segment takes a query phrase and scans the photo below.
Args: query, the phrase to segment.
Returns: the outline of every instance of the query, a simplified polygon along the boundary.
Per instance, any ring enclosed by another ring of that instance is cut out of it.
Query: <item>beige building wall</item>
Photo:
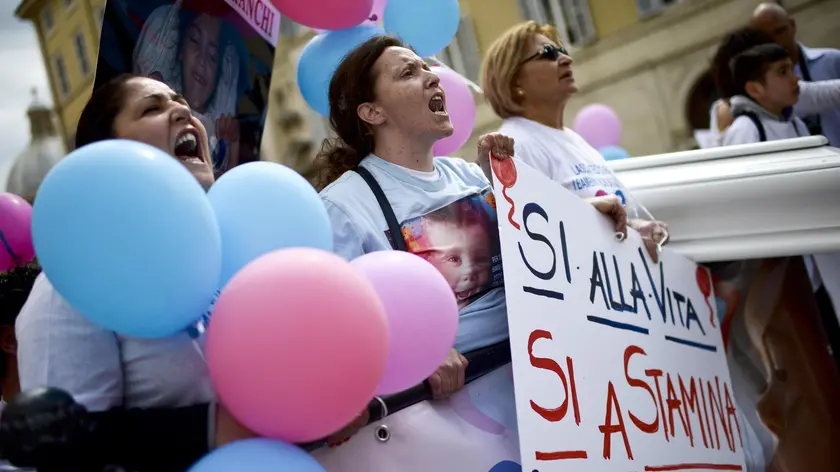
[[[568,126],[581,106],[591,103],[604,103],[614,108],[622,119],[624,129],[622,145],[633,155],[640,156],[694,147],[693,130],[702,126],[706,114],[703,103],[711,99],[708,81],[704,82],[710,59],[724,34],[744,23],[760,0],[659,0],[663,7],[652,13],[640,14],[637,0],[593,0],[577,2],[565,0],[461,0],[462,23],[458,38],[440,57],[464,74],[476,79],[481,56],[501,33],[530,15],[528,5],[553,5],[554,12],[567,15],[566,21],[554,14],[559,27],[568,31],[570,12],[562,6],[583,5],[589,17],[589,36],[571,46],[580,93],[570,102],[566,115]],[[18,16],[32,21],[38,34],[51,80],[53,99],[62,124],[62,135],[70,141],[79,114],[90,93],[92,75],[79,71],[78,55],[73,49],[73,35],[80,31],[84,33],[90,60],[95,64],[103,0],[22,0],[16,12]],[[301,49],[313,34],[309,29],[292,26],[286,29],[277,48],[271,91],[271,103],[262,146],[263,159],[286,163],[307,175],[311,170],[312,159],[329,132],[327,121],[308,108],[300,95],[296,81],[296,62]],[[783,3],[798,21],[800,40],[807,46],[840,48],[840,0],[787,0]],[[477,95],[477,122],[472,138],[457,154],[468,159],[475,158],[475,144],[479,135],[497,129],[501,122]],[[65,95],[58,88],[54,57],[58,54],[64,57],[71,90]],[[56,23],[51,32],[44,29],[42,13],[45,7],[54,9]]]
[[[622,28],[607,37],[599,37],[596,41],[573,52],[575,74],[580,91],[570,103],[566,112],[567,126],[571,125],[575,114],[587,103],[604,103],[615,109],[623,123],[623,146],[635,157],[695,147],[693,127],[689,120],[689,103],[695,87],[709,68],[710,61],[718,45],[726,33],[744,24],[760,0],[685,0],[656,16]],[[798,39],[806,46],[840,48],[840,0],[788,0],[783,3],[798,23]],[[485,105],[480,105],[476,132],[460,154],[465,157],[474,158],[477,138],[480,134],[496,130],[500,122]],[[613,9],[592,9],[594,24],[603,23],[595,13],[625,12],[624,7]],[[600,4],[607,0],[590,0],[590,4]]]
[[[104,10],[105,0],[22,0],[14,12],[17,17],[31,21],[36,31],[50,82],[54,107],[60,123],[60,134],[68,149],[72,148],[73,140],[79,116],[91,93],[98,52],[102,15]],[[83,44],[83,49],[79,49],[77,44]],[[81,38],[81,43],[77,43],[77,36]],[[59,62],[63,66],[63,70],[59,70]]]

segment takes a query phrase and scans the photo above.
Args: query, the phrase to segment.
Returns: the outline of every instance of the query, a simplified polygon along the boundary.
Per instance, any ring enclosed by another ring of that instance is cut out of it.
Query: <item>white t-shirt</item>
[[[569,128],[561,130],[521,117],[513,117],[505,119],[498,132],[514,138],[515,144],[515,156],[582,198],[587,198],[606,195],[618,195],[627,206],[631,218],[639,218],[637,206],[600,154],[580,136]]]

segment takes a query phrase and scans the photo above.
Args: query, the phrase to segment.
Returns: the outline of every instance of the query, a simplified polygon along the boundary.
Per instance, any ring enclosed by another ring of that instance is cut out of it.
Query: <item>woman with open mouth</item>
[[[505,342],[508,338],[505,294],[501,274],[501,258],[496,214],[490,181],[479,166],[458,158],[433,156],[435,142],[452,134],[453,128],[447,110],[446,96],[439,79],[413,50],[393,36],[378,36],[368,40],[347,55],[332,77],[329,90],[330,122],[338,138],[328,143],[318,157],[319,188],[333,226],[335,251],[349,261],[366,253],[384,250],[404,250],[423,257],[442,272],[454,291],[460,295],[460,319],[454,347],[447,359],[427,381],[434,398],[447,397],[463,387],[467,362],[462,354]],[[512,158],[514,144],[511,138],[500,133],[491,133],[478,138],[478,155],[488,161],[491,153],[498,159]],[[615,217],[617,228],[623,229],[627,219],[620,205],[611,199],[601,209]],[[482,230],[486,237],[477,237]]]
[[[16,328],[21,389],[26,391],[43,387],[54,387],[65,391],[90,411],[113,411],[118,424],[124,424],[121,409],[157,409],[153,411],[133,410],[131,424],[141,426],[104,447],[76,451],[74,460],[83,461],[88,470],[114,463],[136,470],[184,470],[214,447],[253,434],[237,423],[225,409],[217,406],[206,363],[194,346],[191,334],[186,332],[165,339],[139,339],[120,335],[91,323],[64,300],[43,273],[35,281],[30,295],[18,318]],[[148,78],[123,75],[97,88],[82,113],[76,130],[77,147],[108,139],[127,139],[143,142],[166,152],[183,164],[203,187],[209,188],[215,180],[205,128],[191,113],[187,101],[164,83]],[[45,461],[49,458],[31,451],[29,459]],[[69,457],[67,468],[49,470],[75,470]],[[140,422],[135,421],[138,411],[142,417]]]
[[[565,108],[572,95],[578,91],[572,68],[572,59],[560,40],[558,31],[552,25],[540,25],[532,20],[512,27],[495,41],[486,54],[482,68],[482,86],[487,100],[497,115],[504,120],[499,132],[513,137],[516,141],[516,157],[584,199],[607,196],[620,199],[621,204],[626,205],[631,218],[628,222],[630,227],[640,232],[652,259],[658,262],[658,247],[667,242],[667,225],[661,222],[647,220],[638,216],[640,206],[633,200],[609,168],[601,155],[579,135],[564,125]]]

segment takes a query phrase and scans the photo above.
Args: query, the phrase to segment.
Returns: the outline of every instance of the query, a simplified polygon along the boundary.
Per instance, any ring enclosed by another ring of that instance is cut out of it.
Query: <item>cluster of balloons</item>
[[[603,156],[605,160],[616,160],[630,157],[629,153],[620,146],[622,131],[622,125],[620,119],[615,111],[607,105],[599,104],[591,104],[582,108],[576,116],[573,129]]]
[[[48,173],[41,186],[32,213],[33,246],[45,273],[59,293],[90,321],[125,335],[150,338],[165,337],[181,332],[200,321],[220,289],[207,329],[206,355],[211,378],[220,400],[243,425],[272,441],[239,442],[211,454],[194,467],[197,472],[222,471],[230,459],[251,454],[248,463],[274,457],[272,464],[296,464],[290,470],[323,470],[304,452],[287,444],[313,441],[338,431],[360,414],[374,395],[390,394],[410,388],[432,374],[454,344],[459,308],[447,281],[430,263],[409,253],[390,251],[367,254],[351,262],[333,254],[332,232],[327,212],[316,191],[303,177],[283,165],[267,162],[245,163],[224,174],[207,193],[185,168],[163,151],[135,141],[113,140],[91,144],[72,152]],[[1,214],[10,213],[0,204]]]
[[[4,272],[31,262],[35,257],[31,234],[32,208],[27,201],[15,194],[0,192],[0,272]]]
[[[341,60],[354,48],[374,36],[387,33],[395,35],[412,46],[420,57],[433,56],[448,46],[456,34],[460,21],[458,0],[310,0],[303,2],[296,0],[275,0],[278,9],[297,22],[317,29],[320,33],[305,46],[298,60],[297,82],[302,95],[309,106],[323,116],[329,116],[328,90],[330,81]],[[476,113],[474,99],[465,79],[450,69],[435,66],[434,71],[441,77],[441,85],[447,95],[447,106],[455,131],[453,135],[438,142],[435,147],[435,155],[448,155],[465,144],[472,132]]]

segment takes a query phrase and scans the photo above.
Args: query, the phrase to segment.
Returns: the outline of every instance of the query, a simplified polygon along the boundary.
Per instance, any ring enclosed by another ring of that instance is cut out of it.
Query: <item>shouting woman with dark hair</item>
[[[115,408],[165,408],[171,410],[144,414],[133,439],[140,444],[113,444],[96,452],[102,457],[88,459],[115,460],[138,470],[183,470],[216,445],[252,435],[235,421],[225,409],[217,406],[206,364],[187,331],[166,339],[141,339],[124,336],[92,324],[64,300],[43,273],[35,281],[31,293],[18,318],[16,329],[21,390],[54,387],[68,392],[81,404],[92,411],[103,411]],[[200,121],[191,114],[186,100],[163,83],[152,79],[124,75],[116,78],[96,89],[81,115],[76,134],[77,146],[114,138],[140,141],[165,151],[184,165],[203,186],[208,187],[215,181],[206,134]]]
[[[432,149],[436,141],[452,134],[453,126],[447,112],[446,96],[438,78],[412,49],[392,36],[377,36],[360,45],[342,61],[331,80],[329,92],[330,122],[339,138],[326,146],[319,155],[321,196],[331,218],[336,252],[347,259],[382,250],[406,250],[425,258],[438,268],[449,281],[461,307],[459,328],[454,348],[445,362],[428,380],[435,398],[445,397],[463,387],[466,359],[459,353],[474,350],[506,340],[508,336],[505,301],[494,201],[488,178],[478,165],[457,158],[435,157]],[[478,155],[489,158],[490,153],[501,159],[513,157],[513,139],[494,132],[479,138]],[[626,217],[621,206],[614,199],[595,204],[600,210],[613,216],[619,231],[625,231]],[[470,211],[445,211],[452,204]],[[474,230],[489,232],[488,237],[475,237]]]
[[[3,422],[0,432],[3,454],[17,465],[34,466],[46,471],[102,470],[105,465],[119,465],[135,472],[183,471],[216,446],[255,435],[237,422],[222,405],[217,405],[204,358],[195,348],[194,341],[204,341],[193,329],[165,339],[141,339],[124,336],[94,325],[68,304],[43,274],[38,277],[17,322],[17,332],[21,387],[26,391],[9,405],[25,410],[40,398],[49,406],[37,422]],[[77,144],[81,146],[108,139],[131,139],[162,149],[183,164],[203,186],[208,187],[215,181],[205,130],[200,121],[192,115],[185,99],[160,81],[125,74],[98,87],[82,113],[77,130]],[[334,445],[353,434],[364,422],[356,422],[326,439]],[[45,387],[57,388],[71,394],[41,389]]]

